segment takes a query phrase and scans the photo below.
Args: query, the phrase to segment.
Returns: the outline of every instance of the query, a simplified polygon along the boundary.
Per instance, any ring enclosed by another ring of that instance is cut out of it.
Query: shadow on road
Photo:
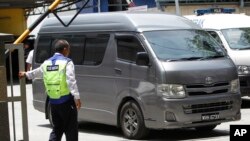
[[[79,122],[79,132],[91,133],[103,135],[109,135],[117,137],[122,137],[122,133],[120,129],[114,126],[112,126],[101,124],[95,123],[83,122]]]
[[[194,139],[198,139],[214,137],[225,136],[229,136],[229,131],[223,130],[215,130],[211,132],[199,132],[193,129],[178,129],[174,130],[151,130],[149,134],[146,139],[148,140],[157,141],[183,140]],[[102,135],[106,135],[118,137],[124,138],[123,137],[121,130],[118,128],[117,127],[100,124],[92,123],[85,123],[83,122],[79,124],[79,132],[92,133]]]
[[[163,141],[188,140],[192,140],[194,139],[199,140],[203,139],[210,138],[225,136],[229,136],[229,131],[216,129],[210,132],[201,132],[194,130],[196,129],[189,128],[191,129],[184,129],[164,130],[151,130],[149,134],[146,138],[146,140],[155,141]],[[112,126],[94,123],[84,122],[80,122],[79,125],[79,132],[82,133],[88,133],[101,135],[105,135],[117,137],[121,137],[123,141],[126,141],[126,139],[124,139],[121,131],[119,128]],[[52,127],[48,124],[43,124],[45,125],[38,125],[41,127],[50,128]]]
[[[224,136],[229,136],[229,131],[220,130],[216,130],[209,132],[200,132],[193,129],[176,129],[174,130],[165,130],[157,131],[155,130],[151,131],[147,139],[149,140],[156,141],[164,141],[169,140],[167,141],[184,140],[192,140],[194,139],[201,140],[205,138],[217,137]]]
[[[244,109],[249,109],[250,107],[250,99],[242,99],[242,103],[241,108]]]

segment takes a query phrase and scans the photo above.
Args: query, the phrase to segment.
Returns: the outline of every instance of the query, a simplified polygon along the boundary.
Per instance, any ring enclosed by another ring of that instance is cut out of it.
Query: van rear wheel
[[[120,123],[123,133],[126,138],[133,139],[140,139],[146,136],[148,132],[148,129],[145,127],[144,120],[142,113],[138,105],[133,101],[127,101],[123,106],[121,110],[120,117]]]
[[[208,132],[211,131],[216,128],[217,125],[208,125],[206,126],[196,127],[195,129],[198,131],[204,132]]]

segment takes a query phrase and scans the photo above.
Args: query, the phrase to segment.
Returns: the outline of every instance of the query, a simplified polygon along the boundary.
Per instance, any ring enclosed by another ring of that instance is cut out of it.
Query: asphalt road
[[[216,127],[211,133],[207,133],[197,132],[196,130],[192,129],[165,130],[153,130],[148,134],[147,140],[156,141],[188,140],[197,141],[229,141],[229,130],[231,124],[250,124],[250,100],[243,100],[242,108],[241,113],[242,111],[242,118],[240,121],[224,123]],[[48,140],[51,130],[51,126],[49,125],[49,121],[45,119],[44,113],[37,111],[33,108],[32,101],[32,88],[30,84],[26,85],[28,113],[29,141],[44,141]],[[79,141],[128,141],[123,136],[120,129],[115,127],[99,124],[94,123],[80,122],[79,125]],[[15,113],[16,135],[16,140],[18,141],[23,139],[22,135],[21,116],[21,108],[20,103],[16,102],[15,105]],[[13,120],[11,109],[11,104],[10,102],[9,107],[10,126],[11,140],[14,141],[13,136]],[[19,86],[15,85],[14,88],[14,93],[18,95],[19,91]],[[8,87],[8,94],[10,91],[10,87]],[[65,141],[65,137],[63,137],[62,141]]]

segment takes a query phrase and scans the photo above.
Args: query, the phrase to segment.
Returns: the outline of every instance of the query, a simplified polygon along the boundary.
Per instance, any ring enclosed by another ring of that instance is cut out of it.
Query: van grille
[[[245,81],[241,80],[240,82],[240,86],[248,86],[248,85],[247,81]]]
[[[230,84],[227,82],[219,82],[221,83],[217,83],[209,85],[198,84],[194,85],[188,85],[185,87],[190,88],[203,88],[212,87],[225,86]]]
[[[219,82],[221,83],[217,83],[209,85],[198,84],[194,85],[187,85],[186,88],[187,91],[189,96],[194,96],[207,95],[211,95],[218,94],[227,93],[230,87],[229,83],[227,82]]]
[[[209,93],[207,92],[189,92],[190,97],[191,96],[202,95],[215,94],[225,93],[228,92],[228,89],[224,89],[220,90],[217,90]]]
[[[187,105],[183,105],[183,109],[185,114],[191,114],[200,113],[213,112],[227,110],[232,109],[233,101],[224,101],[222,102],[211,103],[201,104]]]

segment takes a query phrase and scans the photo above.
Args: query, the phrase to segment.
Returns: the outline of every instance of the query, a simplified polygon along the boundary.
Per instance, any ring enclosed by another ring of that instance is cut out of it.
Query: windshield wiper
[[[172,59],[168,59],[166,60],[167,62],[178,61],[193,60],[198,60],[204,58],[202,57],[186,57],[188,58],[184,58]]]
[[[200,60],[212,59],[217,58],[221,58],[226,56],[222,55],[216,55],[214,56],[209,56],[201,58]]]
[[[250,47],[245,47],[247,48],[238,48],[238,50],[246,50],[250,49]]]
[[[208,59],[221,58],[226,56],[222,55],[216,55],[214,56],[200,57],[190,57],[186,58],[172,59],[168,59],[166,60],[167,62],[178,61],[193,60],[204,60]]]

